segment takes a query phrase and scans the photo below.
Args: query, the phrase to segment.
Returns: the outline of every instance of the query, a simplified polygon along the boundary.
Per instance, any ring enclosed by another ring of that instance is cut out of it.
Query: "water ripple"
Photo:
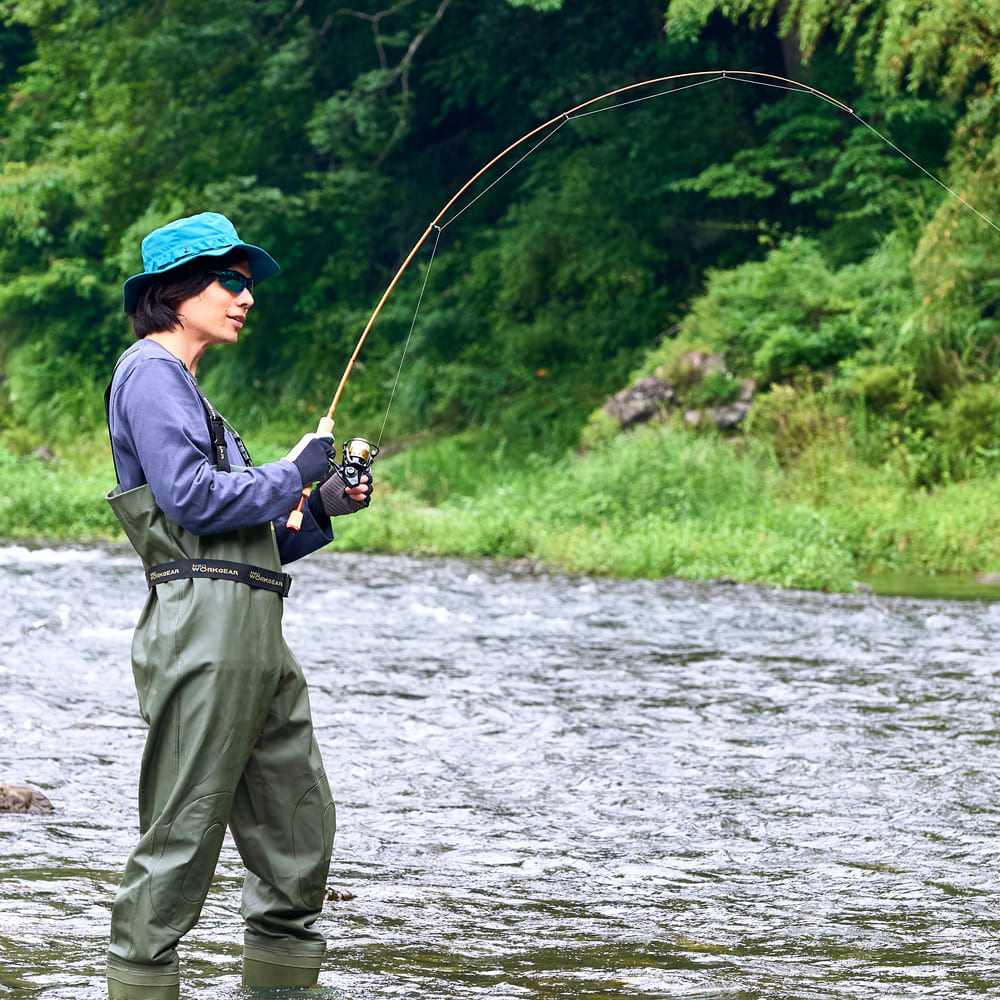
[[[325,927],[332,944],[318,997],[540,998],[972,998],[1000,989],[1000,911],[997,900],[999,606],[986,603],[784,593],[737,586],[557,577],[486,563],[324,553],[292,568],[296,583],[286,606],[286,634],[310,678],[314,718],[338,804],[339,827]],[[8,599],[0,610],[0,779],[39,786],[57,806],[52,816],[0,816],[0,996],[95,1000],[104,995],[103,968],[110,902],[136,832],[135,787],[144,734],[131,681],[128,649],[145,588],[135,559],[119,548],[36,550],[0,547],[0,575]],[[183,945],[184,997],[239,999],[239,857],[229,840],[201,922]]]

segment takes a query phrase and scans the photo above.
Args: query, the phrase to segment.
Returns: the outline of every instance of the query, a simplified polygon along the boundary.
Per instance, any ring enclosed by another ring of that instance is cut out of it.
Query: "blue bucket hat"
[[[141,293],[152,280],[191,260],[201,257],[221,257],[235,249],[240,249],[246,253],[252,278],[256,283],[280,271],[279,265],[262,249],[242,242],[230,220],[219,213],[205,212],[194,216],[178,219],[148,234],[141,243],[144,271],[127,279],[123,286],[124,310],[127,314],[134,311]]]

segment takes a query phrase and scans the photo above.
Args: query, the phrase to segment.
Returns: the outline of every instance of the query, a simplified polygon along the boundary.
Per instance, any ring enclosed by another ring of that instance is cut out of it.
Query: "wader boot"
[[[281,635],[282,598],[287,589],[271,525],[202,536],[192,536],[159,510],[147,485],[123,493],[118,486],[107,498],[143,564],[151,588],[132,642],[132,664],[141,713],[149,726],[139,785],[140,840],[127,863],[112,913],[108,975],[110,997],[167,1000],[178,995],[177,942],[196,923],[208,892],[228,824],[248,872],[243,889],[245,983],[252,986],[301,986],[316,983],[326,942],[313,926],[322,909],[335,829],[335,811],[312,726],[307,690],[301,669]]]
[[[107,972],[109,1000],[179,1000],[179,969],[176,955],[170,963],[163,965],[144,965],[119,961],[113,955],[109,955]]]

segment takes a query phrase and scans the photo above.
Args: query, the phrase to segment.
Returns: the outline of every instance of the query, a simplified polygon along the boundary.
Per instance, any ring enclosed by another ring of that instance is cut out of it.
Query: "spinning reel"
[[[380,449],[364,438],[356,437],[344,442],[343,447],[343,460],[341,471],[345,483],[348,488],[360,485],[361,477],[370,473],[372,464]]]

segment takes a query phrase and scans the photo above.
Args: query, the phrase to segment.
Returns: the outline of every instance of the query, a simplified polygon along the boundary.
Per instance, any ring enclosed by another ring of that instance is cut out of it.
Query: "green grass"
[[[857,578],[875,573],[974,574],[1000,568],[1000,536],[993,511],[1000,509],[1000,480],[977,480],[929,492],[905,487],[893,468],[874,470],[834,454],[791,470],[781,468],[767,450],[660,428],[621,437],[597,451],[545,465],[532,456],[512,457],[484,441],[480,454],[471,456],[468,441],[450,457],[443,443],[380,463],[378,499],[370,512],[337,524],[339,545],[350,548],[531,559],[564,571],[631,577],[723,578],[797,589],[852,591]],[[449,490],[446,485],[469,479],[454,463],[474,461],[481,487]]]
[[[742,440],[736,442],[660,427],[621,436],[592,451],[548,462],[482,433],[421,443],[376,462],[377,492],[370,510],[334,522],[340,549],[528,559],[555,570],[623,577],[721,578],[795,589],[852,591],[856,579],[876,573],[971,574],[1000,570],[1000,479],[980,479],[928,491],[909,489],[893,468],[874,469],[854,461],[846,449],[806,454],[794,469],[782,468],[768,449]],[[0,452],[0,470],[6,487],[0,502],[0,536],[10,539],[90,540],[122,537],[103,497],[114,481],[106,445],[97,440],[51,462]],[[270,443],[249,443],[258,460],[276,459],[282,451]]]
[[[0,536],[10,539],[44,539],[56,541],[115,538],[120,537],[115,520],[104,497],[114,484],[114,476],[109,459],[106,464],[89,462],[75,463],[59,458],[48,462],[32,456],[19,456],[0,450],[0,480],[4,483],[0,498]]]

